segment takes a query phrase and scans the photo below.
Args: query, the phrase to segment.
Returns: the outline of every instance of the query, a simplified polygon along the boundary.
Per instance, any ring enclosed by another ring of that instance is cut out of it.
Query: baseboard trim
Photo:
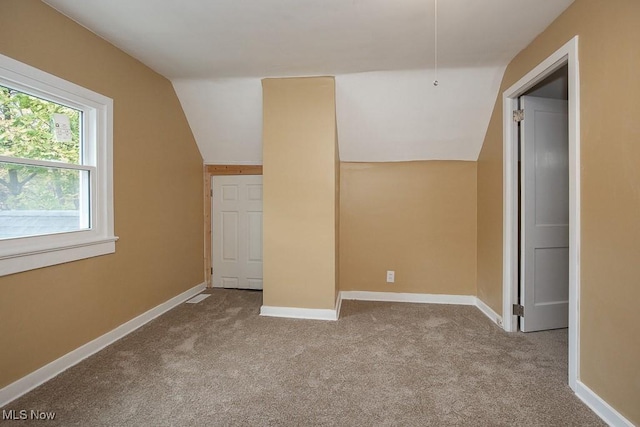
[[[0,390],[0,407],[4,406],[75,365],[111,344],[129,334],[152,320],[203,291],[207,284],[202,283],[180,294],[121,325],[107,333],[89,342],[1,389]]]
[[[338,320],[340,316],[341,307],[342,301],[342,293],[340,292],[339,291],[336,300],[335,308],[336,314],[336,320]]]
[[[306,308],[284,307],[268,306],[262,305],[260,311],[260,316],[271,317],[293,318],[315,320],[324,320],[335,321],[338,319],[339,307],[335,309],[312,309]]]
[[[599,396],[581,381],[577,381],[576,386],[576,395],[595,413],[605,422],[609,425],[616,427],[633,427],[634,425]]]
[[[476,298],[476,305],[479,310],[492,321],[500,327],[503,328],[503,324],[502,317],[499,315],[484,302],[478,298]]]
[[[433,304],[478,305],[476,297],[463,295],[426,294],[360,291],[340,291],[336,300],[335,309],[315,309],[288,307],[262,306],[260,312],[260,316],[275,317],[294,318],[318,320],[338,320],[340,313],[342,301],[347,300],[373,301],[390,302],[427,303]],[[483,303],[486,309],[498,317],[490,308]],[[482,312],[495,321],[488,313],[481,308]]]
[[[476,305],[476,297],[473,296],[461,295],[428,294],[410,293],[379,292],[366,291],[341,291],[341,299],[346,300],[376,301],[389,302],[399,302],[420,303],[439,304]]]

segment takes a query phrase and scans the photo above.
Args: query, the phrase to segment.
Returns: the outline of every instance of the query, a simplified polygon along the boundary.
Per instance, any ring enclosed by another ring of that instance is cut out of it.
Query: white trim
[[[458,295],[431,294],[409,293],[377,292],[365,291],[341,291],[341,300],[381,301],[388,302],[428,303],[431,304],[445,304],[468,305],[476,305],[476,297],[472,296]]]
[[[180,294],[125,323],[105,334],[89,342],[5,387],[0,390],[0,407],[4,406],[85,359],[132,332],[159,316],[184,302],[205,289],[206,285],[202,283]]]
[[[633,427],[632,423],[583,383],[577,380],[576,394],[585,404],[605,422],[610,426]]]
[[[80,243],[47,249],[38,250],[0,258],[0,275],[7,275],[35,269],[88,258],[109,254],[115,252],[115,244],[117,237],[112,238],[91,241],[85,241]]]
[[[342,292],[339,291],[336,300],[335,308],[336,314],[336,320],[339,320],[341,308],[342,300]]]
[[[271,317],[293,318],[315,320],[327,320],[334,321],[338,320],[338,313],[336,309],[312,309],[306,308],[284,307],[268,306],[262,305],[260,311],[260,316]]]
[[[64,169],[69,170],[86,171],[91,173],[95,173],[96,169],[94,166],[82,164],[75,164],[52,161],[30,159],[26,159],[4,156],[0,155],[0,162],[7,163],[17,164],[29,166],[37,166],[47,168]]]
[[[518,97],[550,74],[568,63],[569,95],[569,202],[570,208],[569,249],[569,385],[575,392],[579,369],[579,340],[580,246],[580,110],[578,44],[578,35],[568,42],[503,93],[503,210],[503,326],[505,331],[512,332],[517,328],[516,317],[511,314],[511,306],[517,302],[518,287],[517,270],[518,237],[517,174],[517,150],[513,149],[517,140],[517,134],[512,117],[512,111],[516,109]]]
[[[259,165],[257,166],[264,164],[260,161],[228,161],[220,160],[222,161],[210,162],[208,161],[204,163],[205,166],[210,165],[214,166],[219,165],[235,165],[244,166],[242,165],[250,166]]]
[[[502,328],[503,326],[502,316],[498,315],[494,310],[481,300],[478,298],[476,298],[476,307],[492,321],[496,324]]]
[[[113,100],[96,92],[0,54],[0,82],[27,93],[82,110],[83,114],[83,128],[85,143],[83,165],[71,165],[64,163],[58,165],[45,161],[25,161],[3,157],[3,161],[89,171],[91,191],[90,206],[91,228],[73,232],[5,239],[0,242],[0,276],[17,273],[23,271],[115,252],[115,248],[113,198],[113,162],[112,158],[113,132]]]

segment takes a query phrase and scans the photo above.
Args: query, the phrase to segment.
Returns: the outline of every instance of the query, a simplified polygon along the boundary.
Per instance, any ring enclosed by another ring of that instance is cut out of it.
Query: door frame
[[[204,232],[205,236],[204,243],[204,272],[206,287],[211,289],[212,285],[212,226],[211,222],[212,218],[212,177],[224,175],[263,175],[263,169],[262,165],[248,164],[244,165],[236,164],[228,164],[224,165],[214,164],[204,164],[203,168],[204,212]]]
[[[576,36],[533,69],[503,93],[503,261],[503,329],[508,332],[515,332],[517,328],[517,317],[512,314],[512,305],[518,303],[518,217],[519,213],[518,200],[518,150],[514,148],[518,143],[517,125],[513,120],[513,110],[518,109],[518,98],[559,68],[568,65],[569,100],[568,105],[569,153],[569,316],[568,383],[575,393],[579,374],[579,338],[580,252],[580,94],[578,48],[578,36]]]

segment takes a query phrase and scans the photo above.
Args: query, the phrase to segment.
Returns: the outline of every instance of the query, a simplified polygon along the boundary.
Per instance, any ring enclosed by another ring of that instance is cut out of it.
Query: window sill
[[[0,257],[0,276],[4,276],[21,272],[79,260],[109,254],[115,252],[115,243],[119,237],[110,237],[88,240],[72,244],[51,248],[38,250],[28,251],[18,254]]]

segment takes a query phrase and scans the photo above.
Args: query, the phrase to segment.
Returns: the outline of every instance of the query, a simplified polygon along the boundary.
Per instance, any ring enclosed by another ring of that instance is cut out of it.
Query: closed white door
[[[262,252],[262,176],[256,175],[235,175],[233,176],[216,176],[212,178],[212,268],[212,287],[262,290],[262,265],[263,261]]]
[[[521,97],[521,107],[524,111],[524,119],[521,123],[521,246],[520,293],[521,303],[524,307],[524,315],[521,319],[521,330],[527,332],[568,327],[569,271],[569,195],[568,128],[568,101],[530,97]]]

